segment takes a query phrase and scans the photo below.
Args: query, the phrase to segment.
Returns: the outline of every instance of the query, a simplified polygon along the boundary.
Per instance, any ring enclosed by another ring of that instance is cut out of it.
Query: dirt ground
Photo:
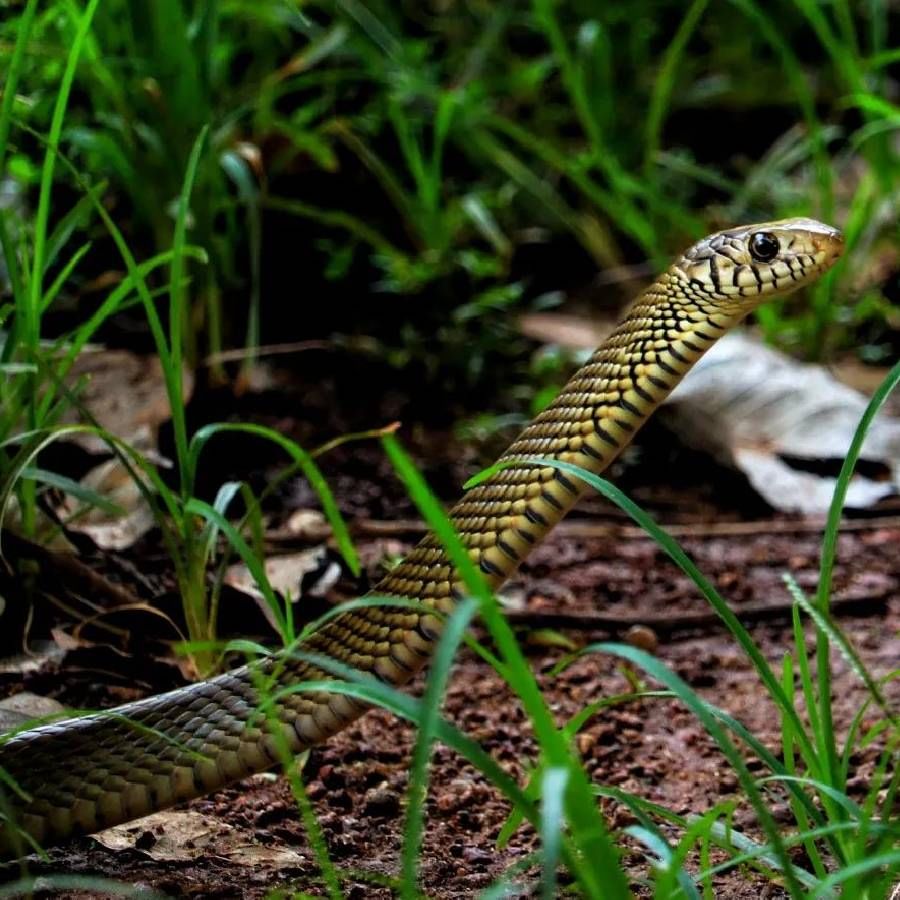
[[[651,623],[659,642],[656,654],[706,698],[736,716],[776,753],[781,745],[775,715],[744,655],[708,615],[709,609],[694,587],[655,546],[595,498],[531,556],[520,577],[505,590],[520,622],[565,615],[563,633],[579,645],[608,634],[575,619],[600,613],[627,624]],[[258,897],[324,893],[295,803],[284,779],[260,775],[189,806],[191,818],[136,823],[126,829],[126,849],[110,849],[89,838],[50,852],[49,861],[28,860],[28,873],[100,875],[176,897]],[[768,619],[762,610],[782,610],[790,604],[782,573],[791,572],[802,587],[815,587],[821,534],[815,524],[775,515],[743,515],[749,503],[731,483],[717,494],[714,477],[673,485],[672,470],[647,484],[648,450],[623,472],[623,484],[663,522],[672,525],[684,547],[737,611],[751,610],[753,636],[775,666],[792,644],[790,625],[783,615]],[[310,755],[303,772],[334,863],[348,874],[347,895],[352,898],[389,897],[399,864],[413,728],[381,711],[373,711]],[[736,781],[703,729],[679,703],[659,698],[610,708],[592,719],[576,740],[594,782],[631,791],[681,814],[701,813],[736,793]],[[421,871],[423,891],[433,898],[471,897],[535,847],[533,830],[524,826],[502,851],[494,845],[509,808],[475,770],[440,745],[434,753]],[[843,604],[839,621],[876,678],[896,667],[900,626],[900,523],[893,515],[852,521],[840,540],[834,597]],[[469,651],[457,660],[446,702],[446,716],[490,751],[509,772],[521,778],[535,748],[521,709],[496,675]],[[530,659],[552,711],[560,723],[592,701],[630,689],[622,664],[607,656],[588,655],[555,677],[549,672],[565,651],[528,638]],[[375,455],[338,456],[330,473],[344,509],[357,519],[390,521],[414,516],[399,494],[386,500],[380,488],[384,468],[349,467],[347,459],[375,459]],[[68,682],[50,664],[23,678],[2,677],[4,694],[24,687],[75,704],[110,705],[129,695],[121,687],[105,690],[102,676],[89,666]],[[841,656],[835,656],[835,719],[845,728],[861,702],[863,689]],[[780,890],[749,871],[724,874],[714,887],[721,898],[780,897]],[[361,537],[361,550],[374,575],[382,554],[401,552],[415,540],[415,523],[390,535]],[[854,758],[853,789],[862,792],[877,755],[875,748]],[[172,686],[149,673],[134,694]],[[606,806],[612,828],[631,822],[621,807]],[[753,832],[753,814],[739,807],[734,823]],[[167,821],[189,830],[183,840],[167,840]],[[779,797],[772,797],[776,819],[786,819],[790,812]],[[628,861],[637,876],[646,869],[636,853]],[[20,875],[15,866],[2,873],[6,880]],[[451,496],[454,475],[443,477]]]

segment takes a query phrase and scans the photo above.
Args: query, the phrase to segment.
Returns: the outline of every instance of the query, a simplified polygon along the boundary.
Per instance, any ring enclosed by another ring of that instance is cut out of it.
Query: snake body
[[[0,746],[0,766],[5,772],[1,797],[0,854],[14,855],[137,818],[209,792],[278,763],[277,743],[269,725],[259,716],[258,677],[267,676],[273,693],[300,682],[327,679],[329,674],[308,660],[276,655],[209,680],[105,712],[62,721],[16,734]],[[710,346],[759,303],[809,283],[830,267],[842,252],[843,239],[837,230],[810,219],[793,219],[721,231],[693,245],[638,297],[625,319],[564,388],[555,401],[532,421],[502,457],[505,462],[540,457],[569,461],[598,474],[606,469],[652,412]],[[473,561],[497,588],[575,503],[584,488],[556,468],[528,465],[502,469],[466,493],[449,514]],[[302,650],[337,660],[395,685],[403,684],[425,664],[442,625],[439,614],[376,605],[343,612],[307,639]],[[375,588],[375,595],[415,599],[436,613],[449,614],[461,593],[460,583],[439,540],[431,533]],[[323,741],[361,714],[366,708],[347,696],[323,692],[281,694],[274,707],[284,740],[294,753]]]

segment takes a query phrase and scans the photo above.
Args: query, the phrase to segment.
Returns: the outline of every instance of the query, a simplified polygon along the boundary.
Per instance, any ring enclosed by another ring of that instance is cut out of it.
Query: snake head
[[[786,294],[815,280],[831,267],[843,253],[844,237],[838,229],[806,217],[788,219],[728,229],[709,236],[686,251],[673,267],[673,273],[697,299],[711,299],[737,311],[748,311],[765,300]]]

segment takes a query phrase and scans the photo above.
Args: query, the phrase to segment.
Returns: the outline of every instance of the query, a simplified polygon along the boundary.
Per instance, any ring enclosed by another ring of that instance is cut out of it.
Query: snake
[[[13,734],[0,743],[0,852],[7,859],[130,821],[214,791],[254,773],[279,767],[284,747],[293,755],[324,741],[360,716],[369,706],[345,693],[329,692],[320,685],[335,678],[321,660],[332,660],[393,686],[403,685],[425,666],[448,616],[467,592],[441,540],[432,531],[372,589],[378,598],[400,598],[401,605],[359,605],[338,613],[303,641],[301,653],[275,652],[207,680],[108,710],[56,721]],[[634,300],[621,322],[550,403],[525,428],[486,479],[467,490],[448,515],[469,556],[493,590],[499,588],[588,488],[567,469],[540,463],[558,460],[597,474],[606,470],[652,413],[711,346],[760,304],[812,283],[832,267],[844,251],[841,231],[810,218],[794,218],[721,230],[692,245]],[[260,717],[261,677],[274,698],[268,717]],[[305,682],[319,683],[310,693],[290,689]]]

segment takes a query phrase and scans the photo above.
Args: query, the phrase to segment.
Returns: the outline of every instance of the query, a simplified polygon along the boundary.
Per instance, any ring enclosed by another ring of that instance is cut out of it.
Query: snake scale
[[[278,758],[272,731],[259,716],[253,671],[247,665],[212,679],[112,710],[57,722],[16,734],[0,746],[1,791],[0,853],[7,857],[144,816],[273,766]],[[840,257],[844,241],[839,231],[810,219],[799,218],[730,229],[708,237],[688,249],[635,302],[626,317],[550,405],[530,423],[501,459],[545,457],[572,462],[596,473],[604,471],[655,409],[710,346],[763,300],[781,296],[818,278]],[[451,512],[452,521],[472,558],[494,587],[499,586],[574,504],[584,487],[557,469],[532,465],[502,469],[466,493]],[[306,640],[303,650],[333,658],[395,685],[406,683],[425,663],[441,628],[441,618],[429,612],[380,606],[343,612]],[[374,589],[376,595],[415,599],[437,612],[449,613],[462,592],[450,562],[436,536],[430,534]],[[277,720],[292,753],[321,742],[360,715],[366,707],[343,695],[322,692],[285,694],[276,703]],[[276,655],[252,664],[274,681],[276,688],[329,676],[312,662]]]

